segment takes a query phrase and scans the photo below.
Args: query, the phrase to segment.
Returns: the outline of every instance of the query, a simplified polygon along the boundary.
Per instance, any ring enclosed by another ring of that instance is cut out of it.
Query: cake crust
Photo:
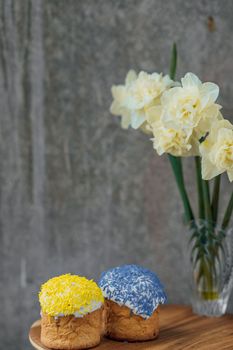
[[[129,308],[125,306],[121,306],[111,300],[105,299],[105,306],[107,315],[106,330],[105,335],[110,338],[121,341],[127,341],[131,342],[151,340],[156,338],[159,334],[159,315],[158,308],[155,310],[151,317],[145,319],[140,316],[133,314]]]
[[[83,317],[77,318],[72,315],[68,316],[64,316],[56,318],[42,313],[41,326],[41,341],[46,347],[56,349],[65,349],[70,350],[77,349],[87,349],[98,345],[104,332],[104,316],[103,307],[99,309],[88,314]]]

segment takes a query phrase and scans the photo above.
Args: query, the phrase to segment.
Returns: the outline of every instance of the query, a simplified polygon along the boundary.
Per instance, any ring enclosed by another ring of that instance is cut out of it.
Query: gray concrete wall
[[[187,231],[182,223],[182,208],[167,159],[155,155],[150,141],[142,134],[133,130],[123,131],[120,127],[118,118],[110,116],[109,109],[111,101],[110,87],[114,83],[122,82],[129,68],[151,71],[167,71],[170,51],[173,41],[177,42],[179,54],[178,77],[189,71],[193,71],[203,79],[217,82],[221,89],[221,102],[228,117],[233,116],[233,2],[225,0],[200,1],[182,0],[75,0],[14,0],[0,0],[0,152],[1,156],[0,175],[0,265],[1,279],[0,298],[1,302],[0,349],[29,349],[27,334],[30,323],[39,317],[37,294],[40,284],[53,275],[68,272],[77,273],[97,278],[102,270],[118,264],[133,262],[142,264],[158,272],[165,285],[171,303],[188,303],[188,289],[186,285],[181,243]],[[188,187],[195,199],[192,161],[188,159],[185,163]],[[213,16],[215,23],[215,31],[208,27],[208,16]],[[230,188],[225,178],[224,189]]]

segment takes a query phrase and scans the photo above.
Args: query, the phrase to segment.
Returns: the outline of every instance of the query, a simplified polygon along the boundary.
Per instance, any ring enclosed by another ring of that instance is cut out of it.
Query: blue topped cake
[[[166,302],[166,295],[163,287],[159,279],[156,274],[145,268],[135,265],[125,265],[116,267],[102,273],[99,284],[105,298],[107,310],[107,328],[106,332],[109,337],[114,339],[132,341],[148,340],[157,337],[159,331],[158,318],[158,305]]]

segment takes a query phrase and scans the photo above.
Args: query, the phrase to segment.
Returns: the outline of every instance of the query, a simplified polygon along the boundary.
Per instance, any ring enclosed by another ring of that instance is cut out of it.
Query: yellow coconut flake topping
[[[77,314],[81,316],[93,311],[101,306],[104,301],[104,298],[101,290],[93,280],[89,280],[84,277],[77,276],[77,275],[67,274],[52,278],[42,285],[39,295],[39,299],[41,307],[42,312],[51,316],[68,315],[73,315]]]

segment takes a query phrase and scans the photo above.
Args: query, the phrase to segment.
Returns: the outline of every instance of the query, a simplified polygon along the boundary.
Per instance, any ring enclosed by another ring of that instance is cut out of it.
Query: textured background
[[[233,63],[233,2],[225,0],[199,1],[185,0],[121,0],[46,0],[0,0],[0,7],[0,186],[0,261],[1,283],[0,292],[1,308],[0,329],[1,349],[29,349],[27,334],[30,323],[39,317],[37,294],[40,283],[53,275],[68,272],[78,273],[97,278],[102,270],[118,264],[133,262],[142,264],[157,271],[166,286],[170,303],[188,303],[188,289],[185,282],[185,273],[182,255],[182,243],[186,232],[181,220],[182,208],[166,157],[156,157],[149,139],[139,132],[121,130],[118,118],[110,116],[109,107],[111,100],[110,88],[112,84],[122,82],[129,68],[164,71],[168,68],[170,51],[173,41],[177,41],[179,53],[178,77],[191,70],[203,79],[218,82],[222,91],[220,100],[228,116],[233,115]],[[188,187],[194,195],[192,162],[188,159],[185,163]],[[208,28],[208,16],[213,16],[215,24],[213,28]],[[230,186],[225,179],[225,187]]]

